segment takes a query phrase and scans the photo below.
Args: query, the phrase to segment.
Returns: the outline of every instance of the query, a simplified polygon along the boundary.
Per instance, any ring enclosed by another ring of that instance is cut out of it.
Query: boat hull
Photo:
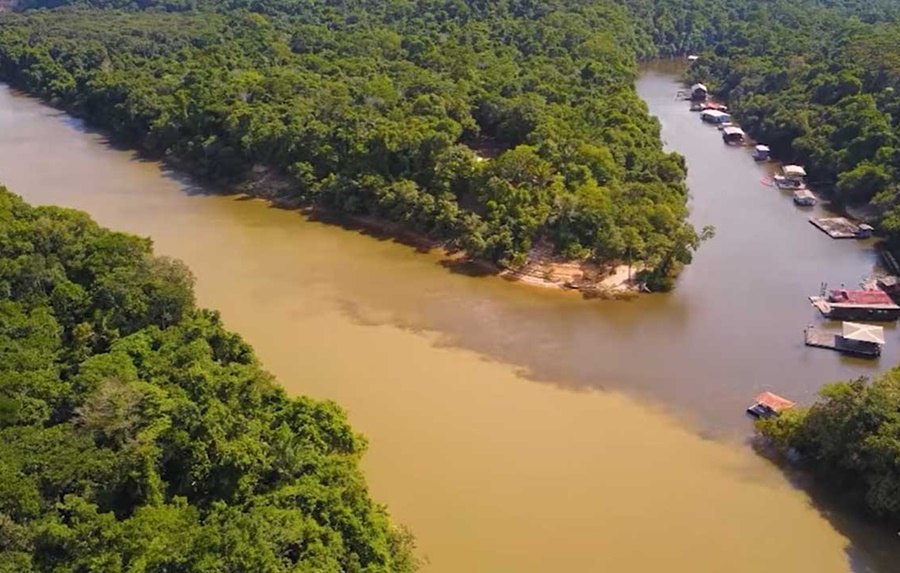
[[[808,298],[813,306],[817,308],[824,317],[829,319],[870,322],[891,322],[900,320],[900,306],[878,305],[865,305],[859,304],[855,305],[834,303],[829,302],[825,297],[813,296]]]

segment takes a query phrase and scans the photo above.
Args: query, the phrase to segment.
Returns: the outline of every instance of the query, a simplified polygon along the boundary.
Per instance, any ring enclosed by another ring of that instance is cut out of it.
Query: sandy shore
[[[389,237],[423,251],[439,252],[447,265],[466,263],[477,268],[486,274],[493,274],[506,279],[537,287],[579,291],[589,298],[631,298],[640,292],[640,286],[628,278],[641,269],[623,264],[612,266],[602,266],[586,260],[567,261],[553,255],[551,248],[547,245],[538,245],[532,249],[525,264],[516,268],[502,268],[488,261],[468,259],[464,253],[447,248],[445,243],[408,229],[399,224],[370,216],[349,215],[307,205],[286,196],[290,186],[282,179],[267,169],[256,168],[251,179],[238,187],[239,192],[247,196],[264,200],[277,207],[302,210],[312,219],[340,225],[383,238]]]
[[[606,267],[587,261],[563,261],[553,256],[548,247],[541,246],[533,249],[526,264],[519,268],[500,270],[500,276],[535,286],[546,288],[555,288],[580,291],[589,297],[606,298],[626,298],[636,295],[640,290],[639,286],[630,278],[640,269],[623,264]]]

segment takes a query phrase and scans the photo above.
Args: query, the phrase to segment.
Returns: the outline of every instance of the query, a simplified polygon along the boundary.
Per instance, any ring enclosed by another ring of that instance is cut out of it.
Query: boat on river
[[[805,207],[815,206],[817,202],[816,196],[807,188],[801,188],[793,191],[793,201],[795,205]]]
[[[765,145],[760,144],[755,146],[752,155],[753,159],[757,161],[768,161],[770,157],[770,148]]]
[[[745,134],[741,128],[734,126],[724,127],[722,131],[723,142],[729,145],[742,145],[745,140]]]
[[[805,187],[805,181],[806,173],[803,167],[796,165],[785,165],[782,169],[782,174],[773,176],[773,180],[776,186],[782,189],[799,189]]]
[[[731,118],[730,114],[720,110],[714,109],[705,109],[700,114],[700,119],[706,123],[721,124],[730,123]]]
[[[702,103],[701,104],[701,109],[705,111],[705,110],[709,110],[727,112],[729,108],[724,104],[719,103],[715,102],[707,101]]]
[[[821,312],[823,316],[830,319],[841,320],[894,321],[900,319],[900,308],[885,291],[870,288],[866,289],[834,289],[828,290],[827,287],[822,289],[822,295],[809,297],[811,304]]]

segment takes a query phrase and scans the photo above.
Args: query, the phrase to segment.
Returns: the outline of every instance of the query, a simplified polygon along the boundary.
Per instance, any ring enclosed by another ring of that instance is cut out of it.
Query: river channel
[[[585,301],[576,295],[451,272],[436,257],[392,241],[313,221],[257,201],[212,195],[202,186],[132,152],[115,148],[74,119],[0,86],[0,182],[30,202],[84,209],[105,226],[152,237],[158,252],[183,259],[195,272],[200,303],[220,310],[228,327],[241,333],[289,392],[338,401],[371,443],[364,464],[373,495],[416,534],[427,573],[492,572],[750,573],[758,571],[890,573],[900,561],[900,540],[876,532],[792,486],[784,474],[745,445],[751,426],[742,412],[756,393],[766,389],[806,403],[823,382],[877,373],[900,359],[900,334],[890,327],[884,354],[878,363],[853,360],[803,346],[803,327],[820,320],[806,299],[823,282],[853,285],[874,270],[872,243],[830,240],[806,221],[815,211],[795,209],[788,194],[759,183],[771,167],[754,164],[746,150],[724,147],[718,134],[673,97],[678,87],[671,66],[650,66],[642,74],[637,90],[661,122],[666,145],[687,157],[694,223],[716,225],[716,237],[702,247],[672,293],[623,302]]]

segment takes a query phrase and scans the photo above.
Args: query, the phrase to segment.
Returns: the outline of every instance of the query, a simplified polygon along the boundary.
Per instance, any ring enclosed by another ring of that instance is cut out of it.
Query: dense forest
[[[875,516],[900,526],[900,367],[891,370],[870,382],[864,378],[825,386],[820,393],[822,399],[811,407],[785,411],[779,417],[757,422],[762,434],[779,447],[793,450],[808,467],[812,468],[822,481],[844,496],[848,496]]]
[[[726,100],[744,129],[755,139],[769,144],[777,157],[805,165],[813,183],[829,194],[838,205],[855,208],[878,224],[879,230],[894,249],[900,248],[900,105],[900,2],[886,0],[879,2],[736,2],[706,11],[701,27],[707,39],[699,61],[689,72],[689,80],[705,81],[719,98]]]
[[[688,222],[684,158],[662,151],[658,124],[635,93],[636,60],[649,46],[637,37],[628,12],[610,0],[480,1],[422,0],[326,2],[268,1],[141,3],[101,1],[64,2],[75,6],[0,15],[0,79],[51,101],[152,152],[176,158],[211,178],[237,181],[273,171],[290,184],[279,192],[299,201],[355,215],[373,215],[451,242],[473,256],[508,266],[520,265],[536,243],[549,245],[563,258],[636,259],[663,279],[689,260],[700,239]],[[24,0],[19,9],[58,4]]]
[[[505,266],[519,266],[538,243],[551,246],[562,258],[642,259],[658,286],[690,259],[701,237],[687,222],[685,167],[682,157],[662,151],[658,126],[636,94],[637,60],[699,53],[684,79],[707,83],[754,139],[769,144],[777,158],[805,164],[812,182],[837,202],[871,216],[890,245],[900,252],[900,8],[898,0],[225,0],[0,0],[16,11],[0,13],[0,79],[64,108],[136,146],[223,182],[240,182],[274,174],[280,199],[394,222]],[[133,563],[219,571],[224,563],[246,563],[248,570],[285,570],[297,563],[313,571],[404,571],[412,567],[407,540],[368,499],[355,465],[363,445],[333,406],[285,398],[260,371],[246,345],[222,329],[214,313],[194,309],[187,272],[174,262],[152,258],[144,241],[101,231],[82,216],[58,210],[29,208],[5,193],[0,281],[4,367],[0,385],[0,571],[115,571]],[[772,442],[795,451],[821,475],[878,515],[900,522],[900,369],[867,383],[864,379],[825,387],[821,402],[759,425]],[[134,540],[150,528],[161,536],[159,545],[140,545]]]
[[[101,229],[84,213],[52,207],[32,208],[0,186],[0,573],[112,573],[126,571],[382,573],[414,571],[409,536],[392,526],[384,510],[370,500],[358,463],[366,442],[350,428],[337,405],[290,397],[259,366],[250,346],[223,328],[216,312],[195,308],[191,273],[178,261],[153,256],[149,240]]]

